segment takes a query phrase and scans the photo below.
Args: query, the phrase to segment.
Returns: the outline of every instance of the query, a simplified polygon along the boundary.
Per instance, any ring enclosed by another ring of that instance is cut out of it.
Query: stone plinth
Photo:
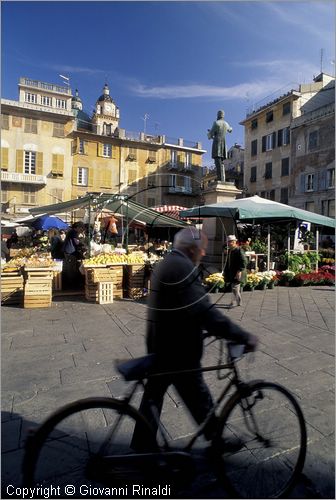
[[[223,245],[226,239],[227,234],[236,234],[236,227],[234,219],[231,217],[212,217],[203,219],[203,229],[207,235],[209,240],[207,254],[204,258],[203,261],[205,265],[215,267],[221,270],[223,265],[222,260],[222,253]],[[233,201],[242,191],[237,189],[234,183],[226,182],[216,182],[209,186],[203,193],[205,205],[229,202]]]

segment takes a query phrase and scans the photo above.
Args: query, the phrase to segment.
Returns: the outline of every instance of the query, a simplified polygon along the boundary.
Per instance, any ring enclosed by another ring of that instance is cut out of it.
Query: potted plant
[[[290,270],[285,270],[281,272],[279,279],[279,285],[288,286],[289,286],[289,284],[293,279],[295,275],[295,272]]]
[[[213,273],[206,278],[204,279],[204,283],[210,293],[217,293],[225,289],[225,282],[222,274],[220,273]]]
[[[253,291],[258,284],[260,283],[261,279],[256,273],[249,273],[247,276],[246,283],[244,287],[244,290],[251,291]]]

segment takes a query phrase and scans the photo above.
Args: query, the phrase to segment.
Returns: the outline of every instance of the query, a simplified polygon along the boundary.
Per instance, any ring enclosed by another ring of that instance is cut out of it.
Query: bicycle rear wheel
[[[218,433],[213,441],[213,447],[218,478],[222,480],[233,496],[240,498],[279,498],[285,496],[293,486],[304,465],[306,450],[306,430],[305,421],[301,410],[296,400],[288,390],[278,384],[259,381],[255,381],[245,385],[234,394],[225,406],[220,417]]]
[[[57,497],[62,498],[86,496],[93,497],[88,488],[104,486],[122,488],[127,490],[113,490],[113,496],[128,497],[127,486],[134,482],[143,481],[146,474],[132,460],[136,455],[130,446],[134,428],[136,423],[146,432],[154,433],[148,423],[137,410],[121,401],[108,398],[89,398],[80,400],[63,407],[46,420],[27,440],[23,466],[23,486],[59,487]],[[94,495],[104,498],[105,496],[111,498],[111,491],[102,489],[95,491]],[[123,456],[131,457],[131,461],[119,460]],[[72,492],[65,489],[69,484],[73,488]]]

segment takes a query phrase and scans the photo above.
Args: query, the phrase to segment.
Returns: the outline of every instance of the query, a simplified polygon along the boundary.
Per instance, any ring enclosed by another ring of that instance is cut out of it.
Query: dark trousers
[[[155,431],[157,431],[158,426],[152,414],[151,405],[155,407],[154,411],[159,415],[161,414],[164,396],[169,386],[173,384],[184,402],[197,423],[202,423],[213,406],[213,400],[208,388],[203,379],[202,372],[165,377],[155,377],[148,379],[140,407],[140,411],[147,419]],[[143,429],[136,424],[131,444],[132,448],[138,451],[149,451],[154,448],[150,436],[145,435]],[[204,435],[207,439],[211,439],[214,432],[217,421],[215,416],[210,419],[206,427]]]

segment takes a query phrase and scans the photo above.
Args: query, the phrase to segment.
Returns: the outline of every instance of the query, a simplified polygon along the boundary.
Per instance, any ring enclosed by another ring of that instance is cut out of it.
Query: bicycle
[[[174,483],[175,478],[191,478],[193,460],[191,450],[197,439],[201,436],[208,421],[219,410],[217,431],[211,443],[209,456],[218,479],[232,496],[243,498],[276,498],[285,497],[294,485],[303,468],[306,454],[307,438],[304,416],[296,399],[286,388],[276,383],[259,380],[244,382],[240,378],[237,363],[243,356],[244,345],[228,344],[228,360],[223,360],[224,349],[221,341],[219,361],[216,365],[196,369],[202,372],[217,371],[218,380],[228,379],[212,410],[184,447],[175,451],[169,443],[164,427],[159,417],[154,413],[158,427],[158,438],[154,436],[155,448],[149,453],[137,453],[129,448],[135,422],[145,431],[156,435],[147,420],[130,404],[133,397],[139,394],[138,387],[144,387],[144,380],[150,377],[167,375],[167,373],[151,373],[154,361],[154,354],[121,363],[116,367],[127,382],[133,381],[131,388],[122,399],[98,397],[79,400],[65,406],[54,413],[27,439],[23,465],[23,482],[25,486],[40,485],[44,487],[50,485],[64,487],[71,484],[81,493],[78,487],[112,486],[115,494],[118,488],[126,488],[120,492],[122,497],[129,497],[130,492],[127,488],[131,478],[133,484],[142,484],[147,470],[151,476],[155,467],[156,483],[166,477]],[[111,495],[111,489],[100,489],[101,497]],[[190,373],[192,369],[173,373]],[[232,442],[239,446],[229,446]]]

